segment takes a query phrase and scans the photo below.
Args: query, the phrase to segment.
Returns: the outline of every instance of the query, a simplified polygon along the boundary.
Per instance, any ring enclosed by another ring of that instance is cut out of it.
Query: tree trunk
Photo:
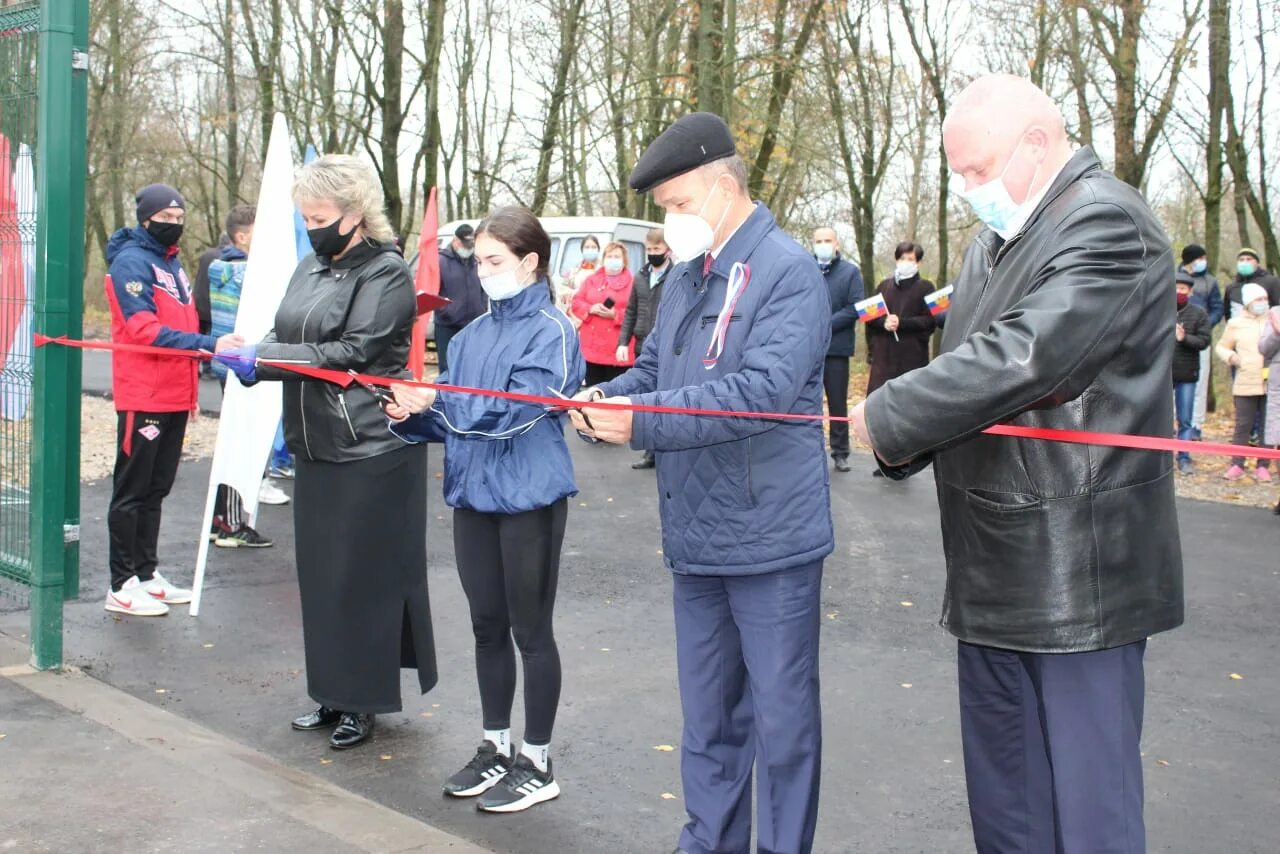
[[[560,124],[566,95],[568,74],[577,51],[585,0],[567,0],[562,24],[560,46],[553,83],[549,98],[535,173],[531,210],[537,215],[541,215],[549,196],[550,170],[556,144],[560,136]]]
[[[791,45],[790,53],[784,57],[781,52],[787,39],[787,19],[788,3],[784,0],[779,1],[776,13],[773,37],[773,48],[779,55],[775,63],[763,133],[750,171],[748,186],[752,196],[758,198],[763,197],[769,165],[777,144],[783,112],[819,15],[825,5],[824,0],[812,0],[806,8],[799,31]]]
[[[1224,159],[1222,137],[1226,100],[1224,89],[1229,85],[1230,44],[1229,39],[1230,15],[1230,0],[1209,0],[1209,40],[1208,141],[1206,147],[1206,185],[1204,205],[1204,241],[1210,271],[1216,270],[1220,251],[1222,205],[1224,193]]]
[[[225,182],[229,204],[233,206],[239,202],[240,194],[239,102],[237,89],[234,26],[235,12],[233,0],[225,0],[224,12],[223,65],[227,117],[225,134],[226,148]]]

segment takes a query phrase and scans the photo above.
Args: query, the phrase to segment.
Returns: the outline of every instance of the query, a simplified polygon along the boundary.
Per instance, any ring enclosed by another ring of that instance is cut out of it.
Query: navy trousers
[[[1067,654],[1020,653],[959,642],[958,664],[962,738],[971,817],[978,854],[1142,854],[1146,851],[1143,815],[1143,783],[1140,748],[1144,698],[1143,658],[1146,641],[1101,651]]]
[[[738,577],[674,575],[674,605],[679,681],[684,722],[680,764],[688,822],[681,833],[679,847],[690,854],[744,854],[751,850],[753,765],[757,779],[757,851],[797,854],[812,851],[819,796],[821,730],[818,664],[822,562],[808,566],[760,575]]]

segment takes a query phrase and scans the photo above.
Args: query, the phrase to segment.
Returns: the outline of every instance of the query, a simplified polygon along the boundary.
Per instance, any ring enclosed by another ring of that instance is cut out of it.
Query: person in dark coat
[[[654,327],[661,298],[663,282],[671,268],[670,251],[661,228],[653,228],[646,234],[646,265],[634,279],[631,298],[628,302],[620,332],[616,357],[619,362],[626,362],[630,353],[638,354],[642,351],[645,340]],[[653,451],[646,449],[640,460],[632,464],[633,469],[650,469],[656,467]]]
[[[595,439],[656,451],[664,561],[673,574],[677,665],[685,732],[680,740],[683,790],[688,817],[678,847],[689,854],[748,851],[752,845],[752,768],[756,776],[757,850],[806,854],[812,850],[819,798],[821,738],[818,667],[822,567],[833,546],[828,469],[820,421],[686,416],[590,407],[589,401],[704,409],[821,415],[822,370],[830,334],[830,303],[819,272],[808,252],[783,232],[768,209],[749,197],[746,168],[723,119],[708,112],[680,117],[647,148],[629,178],[634,191],[649,192],[667,212],[664,231],[677,265],[669,275],[657,321],[635,366],[619,378],[577,394],[586,409],[570,413],[578,430]]]
[[[867,390],[868,396],[889,380],[929,364],[929,342],[936,328],[936,322],[924,300],[925,295],[936,290],[934,283],[920,276],[918,264],[924,259],[924,249],[910,240],[897,244],[894,252],[895,264],[894,274],[880,283],[876,292],[884,297],[889,313],[865,324],[871,367]]]
[[[1000,75],[976,79],[952,104],[942,130],[947,158],[959,192],[986,226],[965,252],[938,357],[921,369],[887,382],[854,411],[851,424],[893,478],[934,467],[947,571],[941,624],[956,636],[961,729],[971,821],[978,851],[1143,853],[1146,849],[1140,743],[1145,698],[1143,660],[1148,636],[1180,626],[1185,614],[1172,454],[1026,439],[984,433],[996,424],[1169,438],[1172,432],[1170,321],[1175,311],[1172,249],[1162,226],[1138,191],[1104,170],[1091,147],[1073,148],[1058,104],[1026,79]]]
[[[1181,271],[1192,277],[1193,289],[1190,296],[1190,303],[1206,311],[1210,333],[1224,320],[1225,310],[1221,287],[1213,274],[1209,272],[1207,253],[1204,247],[1197,244],[1189,244],[1183,248],[1181,256],[1182,262]],[[1210,347],[1200,351],[1199,376],[1196,387],[1193,421],[1193,434],[1196,439],[1200,438],[1207,411],[1208,394],[1212,379]]]
[[[1246,315],[1241,291],[1245,285],[1252,283],[1261,286],[1266,293],[1270,306],[1280,306],[1280,278],[1270,272],[1261,265],[1258,252],[1251,248],[1245,247],[1240,250],[1237,257],[1236,277],[1225,289],[1224,300],[1227,304],[1227,320]]]
[[[561,689],[561,663],[552,628],[561,550],[566,527],[568,498],[577,493],[572,463],[564,437],[564,410],[482,396],[393,385],[397,404],[387,407],[393,431],[408,441],[446,442],[445,500],[452,508],[457,568],[471,613],[483,718],[483,740],[475,756],[443,785],[446,795],[479,798],[477,807],[486,812],[514,813],[558,797],[562,789],[553,772],[550,745]],[[521,207],[498,208],[480,224],[477,234],[482,285],[491,296],[491,311],[461,332],[455,342],[453,366],[439,383],[536,395],[573,393],[581,386],[585,365],[570,318],[555,309],[547,279],[551,240],[534,214]],[[516,685],[515,648],[523,661],[525,737],[517,756],[511,736],[511,714]]]
[[[320,707],[292,721],[295,730],[332,730],[330,745],[337,750],[355,747],[372,736],[376,714],[401,710],[400,669],[414,669],[423,694],[435,686],[437,674],[426,573],[426,446],[407,444],[387,430],[387,419],[374,395],[363,387],[309,379],[265,361],[276,360],[332,370],[404,378],[415,316],[414,284],[408,266],[394,244],[378,180],[371,167],[348,155],[326,155],[302,167],[293,192],[315,253],[300,261],[277,311],[274,329],[263,341],[218,357],[244,382],[283,381],[286,443],[296,456],[294,499],[295,546],[302,614],[308,692]]]
[[[814,256],[826,282],[831,304],[831,338],[825,360],[823,376],[828,412],[832,417],[847,418],[850,362],[854,354],[858,316],[855,304],[864,298],[864,284],[859,267],[842,256],[838,237],[834,229],[826,227],[815,230],[813,237]],[[832,421],[829,428],[830,451],[836,471],[849,472],[848,458],[850,451],[848,423]]]
[[[1172,372],[1179,439],[1190,440],[1196,436],[1194,421],[1196,392],[1201,370],[1200,355],[1209,350],[1212,334],[1212,324],[1205,310],[1191,301],[1196,282],[1192,275],[1180,269],[1175,276],[1178,311],[1174,337],[1174,352]],[[1185,475],[1194,474],[1194,469],[1189,452],[1179,451],[1177,457],[1179,471]]]
[[[474,228],[464,222],[456,228],[451,244],[440,252],[440,296],[447,298],[452,302],[434,314],[434,331],[439,369],[442,373],[448,370],[448,346],[458,332],[487,311],[488,301],[480,284],[474,252]]]

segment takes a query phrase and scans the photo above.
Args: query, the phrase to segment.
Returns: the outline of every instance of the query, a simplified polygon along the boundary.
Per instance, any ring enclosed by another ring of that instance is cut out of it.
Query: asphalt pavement
[[[265,508],[258,529],[277,543],[263,551],[213,550],[202,615],[192,619],[182,607],[163,619],[118,619],[104,612],[107,482],[85,484],[82,495],[82,599],[67,606],[67,661],[107,686],[299,772],[496,852],[670,852],[684,818],[678,769],[680,733],[669,578],[663,567],[653,472],[630,470],[634,452],[571,442],[581,494],[572,501],[555,624],[565,669],[563,699],[552,748],[563,797],[519,816],[481,816],[469,803],[443,799],[439,784],[469,758],[481,734],[469,622],[453,559],[451,515],[439,497],[440,452],[431,450],[429,577],[441,681],[427,696],[416,696],[410,676],[403,680],[405,712],[380,717],[374,742],[349,753],[330,752],[322,735],[291,732],[288,720],[308,708],[289,508]],[[823,776],[817,852],[971,852],[957,719],[954,642],[937,624],[943,577],[936,503],[928,475],[897,485],[870,477],[870,459],[855,455],[853,473],[833,476],[832,503],[839,544],[825,567],[821,663],[824,715]],[[1280,521],[1265,511],[1183,501],[1178,507],[1187,568],[1188,625],[1152,639],[1147,652],[1147,703],[1144,742],[1149,850],[1181,852],[1272,852],[1280,849],[1280,747],[1275,710],[1280,704]],[[208,462],[184,464],[165,511],[160,553],[165,573],[185,582],[190,576],[208,473]],[[62,777],[72,785],[77,764],[101,761],[87,747],[58,753]],[[26,631],[26,613],[0,613],[0,631],[15,637]],[[312,851],[356,850],[321,840]]]

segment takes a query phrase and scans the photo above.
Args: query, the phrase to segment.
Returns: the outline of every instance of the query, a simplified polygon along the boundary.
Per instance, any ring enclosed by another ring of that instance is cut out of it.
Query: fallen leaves
[[[664,800],[675,800],[677,795],[668,792],[663,792],[660,797]]]
[[[393,754],[380,754],[380,761],[389,761],[393,759]]]
[[[320,765],[328,765],[332,764],[334,760],[330,759],[320,759]]]
[[[675,750],[674,746],[665,744],[661,744],[659,745],[655,745],[653,749],[660,752],[672,752]]]
[[[206,643],[202,645],[204,649],[212,649],[216,646],[215,645],[214,643]]]
[[[901,683],[901,687],[905,689],[909,689],[913,687],[913,683]]]
[[[155,693],[159,695],[162,695],[167,693],[167,689],[159,688],[160,689],[155,689]]]
[[[913,607],[914,603],[911,601],[902,601],[898,604],[905,608]]]
[[[1244,676],[1234,672],[1229,674],[1229,679],[1237,681],[1243,680]]]
[[[1169,761],[1162,759],[1158,759],[1155,763],[1161,766],[1167,767],[1170,765]]]

